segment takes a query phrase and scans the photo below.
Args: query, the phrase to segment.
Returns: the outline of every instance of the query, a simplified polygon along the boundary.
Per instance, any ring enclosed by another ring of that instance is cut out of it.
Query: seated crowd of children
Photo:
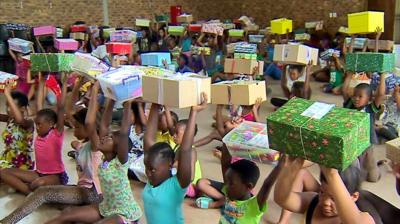
[[[261,98],[251,106],[237,105],[229,106],[229,116],[224,116],[225,106],[217,104],[214,129],[208,136],[194,141],[197,131],[196,116],[206,108],[209,96],[203,93],[199,105],[191,107],[188,118],[181,118],[167,106],[147,103],[140,98],[124,102],[121,107],[113,100],[104,96],[98,81],[89,81],[78,73],[45,73],[31,74],[29,61],[20,53],[10,50],[19,78],[17,90],[12,90],[12,83],[7,83],[3,94],[6,100],[7,114],[0,114],[0,120],[6,123],[2,136],[4,147],[0,156],[0,184],[6,185],[27,196],[23,204],[10,214],[0,220],[3,224],[17,223],[44,203],[71,205],[48,223],[138,223],[145,218],[148,224],[172,223],[185,223],[182,205],[185,197],[192,198],[196,207],[203,209],[221,209],[220,223],[257,224],[267,209],[271,190],[275,184],[274,200],[283,209],[278,223],[289,223],[292,213],[304,214],[306,223],[394,223],[400,218],[400,210],[377,196],[360,188],[364,176],[369,182],[376,182],[381,178],[380,167],[383,161],[376,161],[373,144],[379,144],[379,138],[389,140],[398,138],[400,98],[400,89],[397,85],[390,100],[385,99],[385,74],[380,74],[379,84],[374,92],[369,84],[350,85],[355,74],[343,69],[343,55],[354,50],[341,37],[335,42],[307,43],[321,49],[335,48],[342,50],[342,56],[334,55],[328,59],[327,67],[317,72],[312,65],[289,65],[273,62],[271,56],[275,43],[289,41],[289,34],[284,41],[267,35],[258,46],[258,59],[265,61],[264,75],[257,76],[255,72],[247,78],[264,80],[268,84],[270,78],[280,79],[284,98],[271,98],[271,104],[278,108],[287,103],[293,97],[312,99],[311,78],[330,82],[322,87],[324,92],[342,95],[344,99],[343,107],[369,113],[371,121],[371,147],[348,168],[343,171],[321,166],[320,181],[316,180],[307,169],[313,163],[281,153],[279,161],[269,174],[261,174],[257,163],[245,159],[232,157],[225,143],[215,149],[215,154],[220,159],[223,177],[222,183],[202,175],[200,162],[197,158],[196,148],[206,145],[214,140],[221,141],[225,135],[244,121],[260,122]],[[165,27],[152,26],[143,30],[143,37],[132,45],[135,50],[127,56],[111,55],[101,59],[115,67],[122,65],[141,65],[140,53],[152,51],[169,51],[176,64],[176,72],[193,72],[212,77],[213,82],[243,78],[242,76],[223,73],[223,57],[233,57],[226,53],[226,44],[237,41],[245,41],[246,37],[235,39],[203,33],[197,34],[187,31],[180,36],[169,35]],[[61,156],[68,150],[63,147],[66,126],[70,127],[76,140],[70,143],[73,150],[67,154],[76,161],[77,183],[70,182]],[[80,42],[79,52],[91,53],[108,41],[99,34],[89,33],[89,38]],[[145,206],[139,205],[133,195],[130,180],[146,182],[141,195]],[[191,54],[191,46],[206,46],[212,49],[210,53]],[[400,167],[392,166],[396,177],[397,190],[400,195]],[[56,52],[50,47],[43,46],[38,38],[39,50],[43,52]],[[263,183],[257,193],[254,189],[261,175]],[[375,74],[363,74],[370,78]]]

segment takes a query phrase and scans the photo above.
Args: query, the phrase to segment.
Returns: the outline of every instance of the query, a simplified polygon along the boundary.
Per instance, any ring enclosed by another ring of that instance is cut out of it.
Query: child
[[[52,186],[43,186],[37,189],[27,197],[22,205],[9,215],[1,220],[0,222],[4,224],[11,224],[16,223],[31,213],[43,204],[48,203],[52,203],[72,205],[82,205],[87,204],[98,203],[102,200],[100,196],[101,192],[97,172],[102,158],[102,154],[96,147],[95,149],[89,140],[88,133],[86,129],[85,121],[94,116],[96,112],[95,108],[91,108],[91,111],[83,109],[73,115],[74,121],[74,136],[80,140],[85,141],[84,146],[78,150],[77,163],[76,169],[78,174],[78,182],[76,186],[71,185],[69,186],[56,185]]]
[[[106,223],[137,223],[142,214],[141,210],[134,198],[131,190],[127,173],[130,162],[128,155],[129,149],[128,145],[129,137],[129,130],[132,120],[131,105],[131,101],[124,103],[123,115],[123,119],[121,124],[121,128],[118,135],[109,133],[109,126],[111,122],[112,110],[114,105],[114,101],[108,99],[106,105],[103,115],[100,128],[99,135],[97,135],[95,125],[95,118],[94,113],[90,115],[87,125],[88,129],[88,133],[91,137],[91,143],[104,154],[104,160],[99,169],[99,176],[101,188],[103,195],[103,201],[99,204],[94,204],[80,207],[76,207],[65,211],[58,217],[48,222],[47,224],[66,223],[75,222],[94,223],[100,221]],[[89,108],[97,108],[97,97],[99,89],[99,82],[96,82],[93,88]]]
[[[39,84],[37,100],[37,106],[38,110],[35,120],[37,135],[34,141],[34,146],[36,162],[36,170],[32,171],[27,171],[16,168],[8,168],[0,171],[0,177],[2,182],[10,186],[23,194],[27,195],[40,186],[51,185],[56,185],[60,184],[64,185],[68,183],[68,177],[66,173],[62,159],[62,147],[64,136],[64,105],[67,88],[67,84],[63,85],[62,98],[57,105],[57,113],[50,109],[42,109],[44,97],[44,81],[40,73],[39,75]]]
[[[271,98],[271,102],[275,107],[279,107],[283,106],[286,102],[293,97],[298,97],[306,99],[310,99],[311,95],[310,82],[310,72],[312,63],[305,67],[300,65],[295,65],[285,66],[284,74],[281,80],[281,87],[283,91],[285,96],[288,100],[284,99],[276,98]]]
[[[7,102],[7,114],[0,114],[0,122],[7,122],[6,127],[2,134],[2,136],[4,143],[5,149],[0,156],[0,170],[6,168],[15,168],[25,170],[30,170],[34,168],[34,162],[32,158],[33,147],[32,146],[33,140],[34,124],[33,120],[26,118],[27,113],[28,101],[28,97],[19,91],[11,92],[11,83],[7,83],[4,92]]]
[[[177,114],[171,111],[170,111],[168,107],[164,106],[164,110],[159,118],[158,130],[156,136],[156,142],[163,142],[167,143],[174,149],[176,148],[176,144],[174,140],[175,130],[176,123],[177,123],[179,119]]]
[[[336,169],[321,167],[321,188],[320,193],[308,192],[295,192],[291,190],[295,179],[299,171],[303,168],[304,160],[297,158],[285,158],[284,167],[277,181],[276,188],[280,190],[275,192],[275,200],[282,208],[296,213],[305,214],[305,224],[318,223],[358,223],[373,224],[375,223],[370,214],[360,211],[358,207],[359,192],[358,188],[361,182],[360,178],[361,174],[358,168],[352,166],[341,172]]]
[[[182,73],[189,72],[193,72],[193,70],[188,66],[189,64],[189,60],[188,56],[182,53],[179,56],[177,63],[178,63],[178,69],[177,67],[176,72]]]
[[[344,72],[343,66],[341,64],[337,55],[333,54],[330,61],[329,60],[330,75],[330,79],[329,84],[328,84],[323,87],[323,91],[326,93],[332,93],[335,95],[341,95],[342,93],[342,88]]]
[[[385,105],[386,115],[382,120],[382,124],[384,124],[380,127],[376,127],[376,132],[378,136],[384,138],[389,141],[394,139],[398,137],[399,136],[400,124],[400,111],[399,113],[400,105],[400,87],[396,86],[393,92],[391,97],[387,100],[386,101]]]
[[[29,80],[30,72],[30,64],[29,60],[24,59],[22,54],[9,49],[9,53],[15,63],[15,69],[16,67],[15,73],[19,78],[17,84],[17,90],[26,95],[30,100],[33,96],[33,93],[30,94],[32,85],[31,80]]]
[[[157,41],[158,49],[158,50],[163,51],[168,51],[168,46],[167,42],[169,35],[166,34],[165,27],[162,27],[158,29]]]
[[[210,47],[211,51],[210,55],[201,54],[202,61],[203,65],[204,70],[205,69],[207,76],[211,77],[212,76],[216,73],[218,72],[217,53],[219,49],[218,46],[218,39],[217,35],[209,35],[206,41],[208,42],[204,43],[203,42],[205,35],[205,33],[201,33],[200,37],[197,40],[197,45],[203,47],[205,46]]]
[[[202,101],[201,105],[192,107],[186,129],[183,134],[182,143],[179,149],[177,174],[172,177],[171,172],[175,157],[173,149],[167,143],[156,143],[155,141],[159,117],[160,105],[153,104],[151,108],[148,125],[144,140],[145,156],[144,160],[146,169],[146,174],[149,180],[142,193],[147,223],[151,224],[166,223],[183,224],[184,220],[181,208],[187,188],[191,182],[192,164],[192,148],[195,129],[195,120],[198,113],[206,107],[207,98],[206,94],[202,94]]]

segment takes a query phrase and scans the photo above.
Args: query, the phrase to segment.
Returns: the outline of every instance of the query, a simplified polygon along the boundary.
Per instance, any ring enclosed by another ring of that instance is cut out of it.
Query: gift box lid
[[[251,148],[255,149],[259,148],[267,150],[269,149],[268,135],[267,128],[266,124],[257,122],[243,121],[241,124],[232,130],[226,135],[223,137],[222,141],[228,145],[242,144],[248,146],[245,148]]]
[[[0,72],[0,83],[4,83],[8,80],[17,80],[19,77],[13,74],[8,73],[1,71]]]
[[[104,73],[97,76],[96,78],[99,80],[104,81],[113,85],[123,84],[127,81],[134,79],[139,80],[141,80],[141,76],[145,74],[142,70],[138,69],[137,69],[133,66],[124,66]]]

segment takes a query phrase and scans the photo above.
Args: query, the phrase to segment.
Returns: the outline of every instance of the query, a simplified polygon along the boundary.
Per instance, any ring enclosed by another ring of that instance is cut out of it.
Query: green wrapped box
[[[393,72],[395,67],[395,54],[391,53],[381,53],[363,52],[358,53],[346,53],[346,68],[348,71],[359,72]]]
[[[155,18],[156,22],[168,22],[169,20],[169,15],[165,14],[161,14],[163,15],[155,15]]]
[[[234,59],[242,59],[257,60],[257,54],[243,53],[234,53]]]
[[[243,37],[244,35],[244,30],[238,29],[232,29],[228,31],[229,36],[232,37]]]
[[[275,150],[280,151],[295,157],[301,157],[327,167],[335,168],[339,170],[345,170],[364,150],[370,146],[370,118],[368,113],[342,108],[338,108],[328,104],[319,103],[299,98],[293,98],[281,108],[267,117],[267,123],[270,148]],[[318,119],[318,115],[323,118]]]
[[[35,53],[37,54],[32,54],[30,55],[31,67],[31,71],[52,72],[67,72],[72,71],[71,66],[70,66],[75,57],[74,54],[58,53]]]
[[[185,29],[183,26],[169,26],[168,29],[168,33],[171,35],[182,35],[184,33]]]

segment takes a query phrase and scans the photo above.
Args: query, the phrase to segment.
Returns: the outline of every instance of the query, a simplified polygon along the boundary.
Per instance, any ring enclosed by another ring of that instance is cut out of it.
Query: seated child
[[[181,53],[178,58],[177,64],[178,62],[178,68],[177,66],[176,72],[182,73],[189,72],[193,72],[193,70],[188,66],[189,64],[189,59],[187,55]]]
[[[334,54],[331,58],[329,62],[330,78],[329,84],[324,85],[323,90],[326,93],[332,93],[335,95],[341,95],[342,93],[342,86],[344,79],[344,70],[340,62],[338,57]]]
[[[400,87],[396,86],[393,92],[391,97],[387,100],[386,101],[385,106],[386,116],[383,117],[382,122],[382,126],[375,127],[378,137],[381,137],[389,141],[399,137],[400,123],[400,111],[399,113],[400,105]]]

